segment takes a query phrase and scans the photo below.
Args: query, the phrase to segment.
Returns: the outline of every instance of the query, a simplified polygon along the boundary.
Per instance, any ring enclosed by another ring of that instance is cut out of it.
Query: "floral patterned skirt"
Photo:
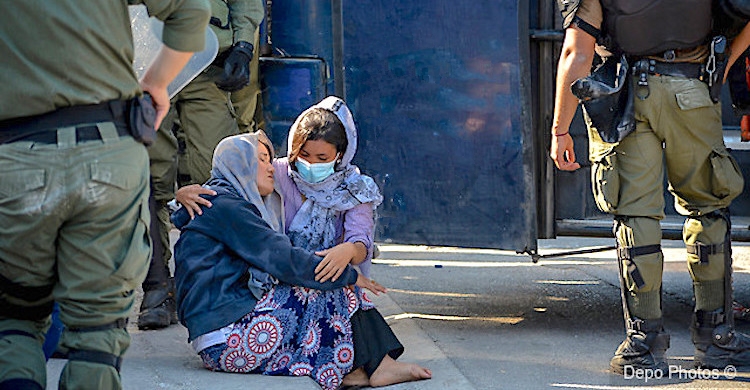
[[[373,307],[372,303],[358,287],[327,291],[316,290],[280,284],[267,293],[256,305],[253,311],[235,322],[225,344],[214,345],[199,352],[205,366],[210,370],[240,373],[259,373],[268,375],[311,376],[323,389],[337,389],[341,384],[342,378],[352,370],[354,359],[354,349],[350,317],[359,309],[367,310]]]

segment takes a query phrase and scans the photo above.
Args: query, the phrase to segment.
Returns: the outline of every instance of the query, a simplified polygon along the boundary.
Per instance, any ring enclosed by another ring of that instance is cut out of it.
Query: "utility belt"
[[[653,57],[647,58],[633,59],[632,75],[637,77],[636,97],[642,100],[646,99],[649,95],[647,75],[662,75],[678,77],[699,79],[707,83],[711,97],[715,104],[719,101],[724,72],[728,62],[728,50],[726,38],[722,36],[717,36],[712,39],[709,48],[709,53],[706,63],[671,62],[678,58],[674,50],[669,50],[662,53],[663,60],[658,60]]]
[[[666,75],[684,78],[695,78],[707,83],[712,101],[718,103],[728,56],[725,36],[717,36],[710,42],[708,59],[705,64],[698,63],[670,62],[677,58],[676,51],[670,50],[661,54],[663,61],[650,57],[636,57],[623,54],[608,57],[587,77],[576,80],[571,86],[571,92],[582,102],[592,124],[597,130],[602,140],[609,143],[619,142],[635,129],[634,97],[644,100],[650,95],[648,75]],[[637,79],[636,83],[629,82],[631,77]]]
[[[154,123],[156,112],[151,102],[150,94],[145,95],[128,100],[113,100],[97,104],[66,107],[47,113],[43,114],[0,121],[0,144],[24,141],[48,144],[54,144],[58,142],[58,129],[69,127],[75,127],[75,142],[81,142],[104,139],[96,123],[113,123],[118,136],[131,136],[145,145],[151,145],[155,137]]]
[[[637,61],[636,61],[633,67],[633,73],[637,75],[641,73],[646,73],[652,75],[662,75],[686,78],[695,78],[702,79],[704,78],[705,68],[704,64],[698,63],[685,63],[663,62],[651,59],[642,59]]]

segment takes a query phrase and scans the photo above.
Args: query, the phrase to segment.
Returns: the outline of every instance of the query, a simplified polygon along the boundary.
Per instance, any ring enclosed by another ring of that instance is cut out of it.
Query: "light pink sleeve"
[[[371,203],[366,203],[357,206],[345,212],[344,217],[344,241],[353,243],[358,241],[363,243],[367,249],[367,255],[364,261],[358,266],[366,278],[370,276],[370,269],[373,249],[374,231],[374,217],[373,208]]]
[[[288,163],[286,158],[282,158],[274,160],[273,165],[275,169],[274,177],[277,187],[281,192],[284,202],[285,226],[288,227],[296,214],[302,206],[302,196],[293,181],[288,174]]]

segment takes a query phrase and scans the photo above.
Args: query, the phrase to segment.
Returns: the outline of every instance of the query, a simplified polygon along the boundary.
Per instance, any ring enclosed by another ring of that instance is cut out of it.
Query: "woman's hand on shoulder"
[[[318,265],[315,270],[316,277],[315,280],[319,282],[325,282],[329,280],[336,281],[340,276],[354,257],[356,253],[356,248],[353,243],[345,242],[325,250],[315,252],[316,255],[325,257]]]
[[[199,195],[216,195],[216,192],[207,188],[201,186],[197,184],[193,184],[191,185],[185,186],[178,189],[175,195],[176,201],[184,206],[192,220],[196,215],[202,215],[201,205],[211,208],[212,203]]]
[[[362,288],[368,289],[376,295],[378,295],[381,293],[386,293],[387,289],[383,286],[378,283],[374,280],[366,277],[359,273],[356,283],[356,285]]]

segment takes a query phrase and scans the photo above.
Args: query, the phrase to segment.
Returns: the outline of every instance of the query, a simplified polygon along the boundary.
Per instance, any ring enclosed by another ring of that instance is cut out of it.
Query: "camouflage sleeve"
[[[228,2],[231,25],[233,33],[233,43],[240,41],[253,42],[255,32],[261,23],[265,15],[264,0],[230,0]]]
[[[210,8],[204,0],[130,0],[130,3],[142,3],[146,5],[149,15],[164,21],[164,28],[162,40],[165,45],[175,50],[185,52],[195,52],[203,50],[205,46],[205,30],[210,18]]]

